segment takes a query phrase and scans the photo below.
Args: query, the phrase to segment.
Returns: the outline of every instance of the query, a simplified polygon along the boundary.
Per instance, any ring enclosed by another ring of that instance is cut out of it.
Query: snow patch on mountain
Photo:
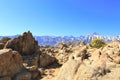
[[[34,36],[37,41],[38,41],[39,45],[43,46],[50,45],[48,46],[53,46],[61,42],[80,42],[91,43],[91,41],[95,38],[100,38],[104,40],[105,42],[109,42],[113,40],[115,40],[120,41],[120,35],[116,36],[103,36],[95,32],[95,33],[84,36],[75,37],[73,36]],[[8,37],[13,39],[14,38],[19,36],[20,35],[16,35],[14,36],[0,36],[0,39],[4,37]]]

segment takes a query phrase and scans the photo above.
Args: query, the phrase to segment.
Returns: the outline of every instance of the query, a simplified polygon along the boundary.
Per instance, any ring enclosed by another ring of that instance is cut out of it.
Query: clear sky
[[[119,35],[120,33],[120,0],[0,0],[0,35],[12,35],[21,34],[25,31],[26,31],[30,30],[33,34],[34,35],[48,35],[63,36],[70,35],[77,36],[90,34],[94,32],[101,33],[99,34],[106,35],[111,35],[109,36]]]

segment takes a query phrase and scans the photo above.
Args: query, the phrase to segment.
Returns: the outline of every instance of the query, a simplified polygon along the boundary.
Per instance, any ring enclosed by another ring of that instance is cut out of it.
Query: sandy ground
[[[53,78],[57,75],[60,70],[60,68],[62,67],[58,66],[57,62],[56,64],[53,64],[49,66],[44,70],[44,74],[40,77],[43,77],[39,80],[52,80],[52,78]]]

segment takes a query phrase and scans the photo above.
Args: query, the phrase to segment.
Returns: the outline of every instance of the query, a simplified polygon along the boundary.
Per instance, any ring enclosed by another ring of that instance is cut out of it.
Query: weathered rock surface
[[[17,51],[22,55],[28,55],[33,54],[37,51],[39,47],[38,48],[38,43],[34,38],[32,35],[32,33],[28,31],[28,32],[23,33],[23,35],[19,36],[19,37],[9,41],[6,43],[5,48],[10,48]]]
[[[33,80],[37,80],[38,76],[40,76],[40,71],[38,70],[33,70],[35,71],[31,71],[31,79]]]
[[[4,78],[0,78],[0,80],[12,80],[11,77],[2,77]]]
[[[110,43],[103,48],[99,49],[91,48],[89,46],[89,48],[85,46],[80,47],[79,45],[79,47],[75,47],[74,50],[75,50],[70,56],[68,61],[62,66],[60,71],[56,77],[49,80],[119,80],[120,76],[119,73],[120,75],[120,62],[119,64],[120,58],[119,52],[120,48],[119,47],[120,43],[118,42],[113,42],[111,43]],[[84,51],[85,50],[87,51]]]
[[[9,40],[11,39],[7,37],[3,37],[0,41],[0,49],[3,49],[8,40]]]
[[[32,76],[31,73],[24,69],[22,70],[13,77],[13,80],[32,80]]]
[[[21,55],[16,51],[14,51],[10,49],[4,49],[0,50],[0,78],[3,78],[7,76],[10,77],[14,76],[17,72],[18,73],[23,66],[22,63],[23,63]]]
[[[40,56],[40,65],[41,67],[45,67],[51,64],[56,61],[56,58],[49,55],[45,53],[42,53]]]
[[[6,44],[8,40],[9,40],[11,39],[7,37],[3,37],[0,41],[0,43],[2,43]]]
[[[31,66],[29,67],[33,66],[36,66],[38,69],[39,63],[39,55],[40,57],[39,52],[38,54],[32,55],[22,56],[23,58],[23,62],[25,65],[25,67]]]
[[[0,43],[0,49],[3,49],[5,44],[4,43]]]
[[[40,77],[40,71],[39,71],[36,69],[31,71],[27,70],[25,68],[23,69],[15,75],[12,79],[15,80],[39,80],[36,78]]]

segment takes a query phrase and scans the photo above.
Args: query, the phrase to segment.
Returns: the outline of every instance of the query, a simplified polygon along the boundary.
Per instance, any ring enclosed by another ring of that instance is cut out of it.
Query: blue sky
[[[12,35],[21,34],[26,31],[30,30],[33,34],[34,35],[48,35],[63,36],[70,35],[77,36],[90,34],[95,32],[99,33],[103,35],[111,35],[109,36],[119,35],[120,33],[120,0],[0,0],[0,35]]]

